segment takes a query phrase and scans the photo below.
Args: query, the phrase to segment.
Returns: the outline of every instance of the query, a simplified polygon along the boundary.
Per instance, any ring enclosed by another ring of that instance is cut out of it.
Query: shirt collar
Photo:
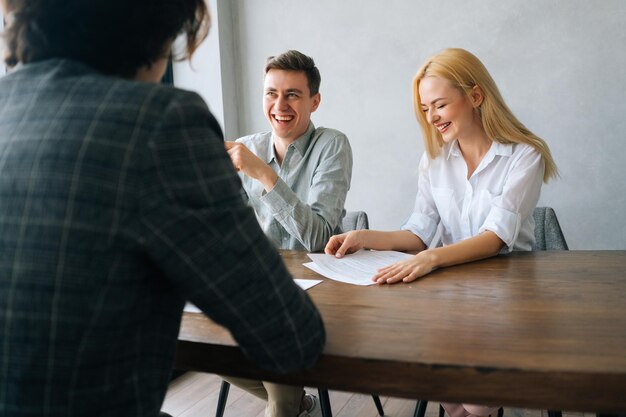
[[[490,158],[491,159],[496,156],[508,156],[512,155],[513,151],[513,143],[505,144],[496,141],[492,141],[492,144],[484,159]],[[446,159],[449,160],[451,156],[458,157],[462,156],[458,143],[458,140],[454,140],[451,144],[447,145],[450,148],[447,150]]]
[[[459,145],[457,140],[455,140],[451,143],[447,144],[444,145],[444,151],[446,146],[448,148],[446,152],[445,151],[446,156],[446,160],[448,160],[452,157],[458,157],[462,156]]]
[[[308,147],[311,140],[312,135],[315,128],[312,122],[310,120],[307,129],[300,137],[295,140],[292,144],[297,151],[303,156]]]
[[[505,156],[510,156],[514,153],[513,152],[514,143],[510,143],[506,144],[495,141],[493,141],[492,148],[494,155]]]
[[[302,155],[304,155],[311,141],[311,139],[316,128],[310,120],[306,131],[292,143],[288,146],[292,146]],[[267,163],[269,163],[276,159],[276,155],[274,145],[274,134],[272,131],[271,138],[268,144],[268,153],[267,151],[268,158]]]

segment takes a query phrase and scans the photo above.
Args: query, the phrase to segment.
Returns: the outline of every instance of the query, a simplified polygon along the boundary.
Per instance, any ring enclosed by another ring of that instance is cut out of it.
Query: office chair
[[[347,212],[342,221],[342,230],[344,231],[368,229],[369,225],[367,214],[363,211],[353,211],[351,212]],[[223,380],[221,385],[216,412],[216,417],[223,417],[230,387],[230,383]],[[318,390],[321,410],[323,417],[332,417],[332,410],[330,404],[328,389],[319,387]],[[379,415],[384,417],[384,411],[379,396],[372,394],[372,397]]]
[[[535,221],[535,227],[534,231],[535,237],[535,244],[532,249],[536,251],[543,250],[568,250],[568,246],[557,218],[554,210],[549,207],[536,207],[533,212],[533,216]],[[418,400],[414,414],[414,417],[424,417],[428,401],[424,400]],[[552,411],[548,410],[548,417],[562,417],[561,411]],[[439,410],[439,416],[444,417],[445,412],[441,404]],[[503,408],[498,409],[498,417],[503,417]]]
[[[354,230],[358,230],[369,229],[369,225],[368,218],[367,214],[363,211],[351,211],[346,213],[346,214],[342,221],[342,230],[345,232]]]
[[[549,207],[538,207],[534,209],[533,215],[535,222],[535,243],[533,250],[541,251],[542,250],[568,250],[568,246],[562,231],[554,210]]]

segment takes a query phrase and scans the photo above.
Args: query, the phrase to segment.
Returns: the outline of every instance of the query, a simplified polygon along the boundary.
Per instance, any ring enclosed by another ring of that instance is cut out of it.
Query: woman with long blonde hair
[[[340,257],[364,248],[382,250],[418,251],[416,256],[381,269],[373,279],[378,284],[410,282],[439,268],[468,262],[515,250],[531,250],[534,242],[534,222],[532,214],[539,198],[542,183],[559,174],[546,143],[526,128],[510,111],[488,71],[477,57],[464,49],[445,49],[427,60],[416,74],[413,84],[414,110],[424,135],[426,150],[419,164],[418,190],[413,214],[399,231],[359,230],[333,236],[326,245],[325,252]],[[452,417],[492,414],[498,408],[455,404],[443,404]],[[433,240],[439,228],[442,246]]]

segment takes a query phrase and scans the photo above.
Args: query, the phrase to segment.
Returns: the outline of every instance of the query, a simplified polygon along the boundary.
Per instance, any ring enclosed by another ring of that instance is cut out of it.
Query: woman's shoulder
[[[510,145],[512,150],[511,155],[512,160],[520,162],[525,161],[532,163],[531,161],[539,160],[543,159],[541,153],[534,147],[528,144],[520,143],[515,143]]]

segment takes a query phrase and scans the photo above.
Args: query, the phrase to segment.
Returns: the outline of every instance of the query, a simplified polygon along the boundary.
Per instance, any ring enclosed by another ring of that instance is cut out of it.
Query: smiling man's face
[[[318,108],[320,101],[320,93],[311,96],[306,75],[303,71],[292,71],[272,69],[265,74],[264,85],[264,97],[263,102],[265,115],[272,127],[274,135],[288,142],[293,142],[306,131],[310,120],[310,115]]]

